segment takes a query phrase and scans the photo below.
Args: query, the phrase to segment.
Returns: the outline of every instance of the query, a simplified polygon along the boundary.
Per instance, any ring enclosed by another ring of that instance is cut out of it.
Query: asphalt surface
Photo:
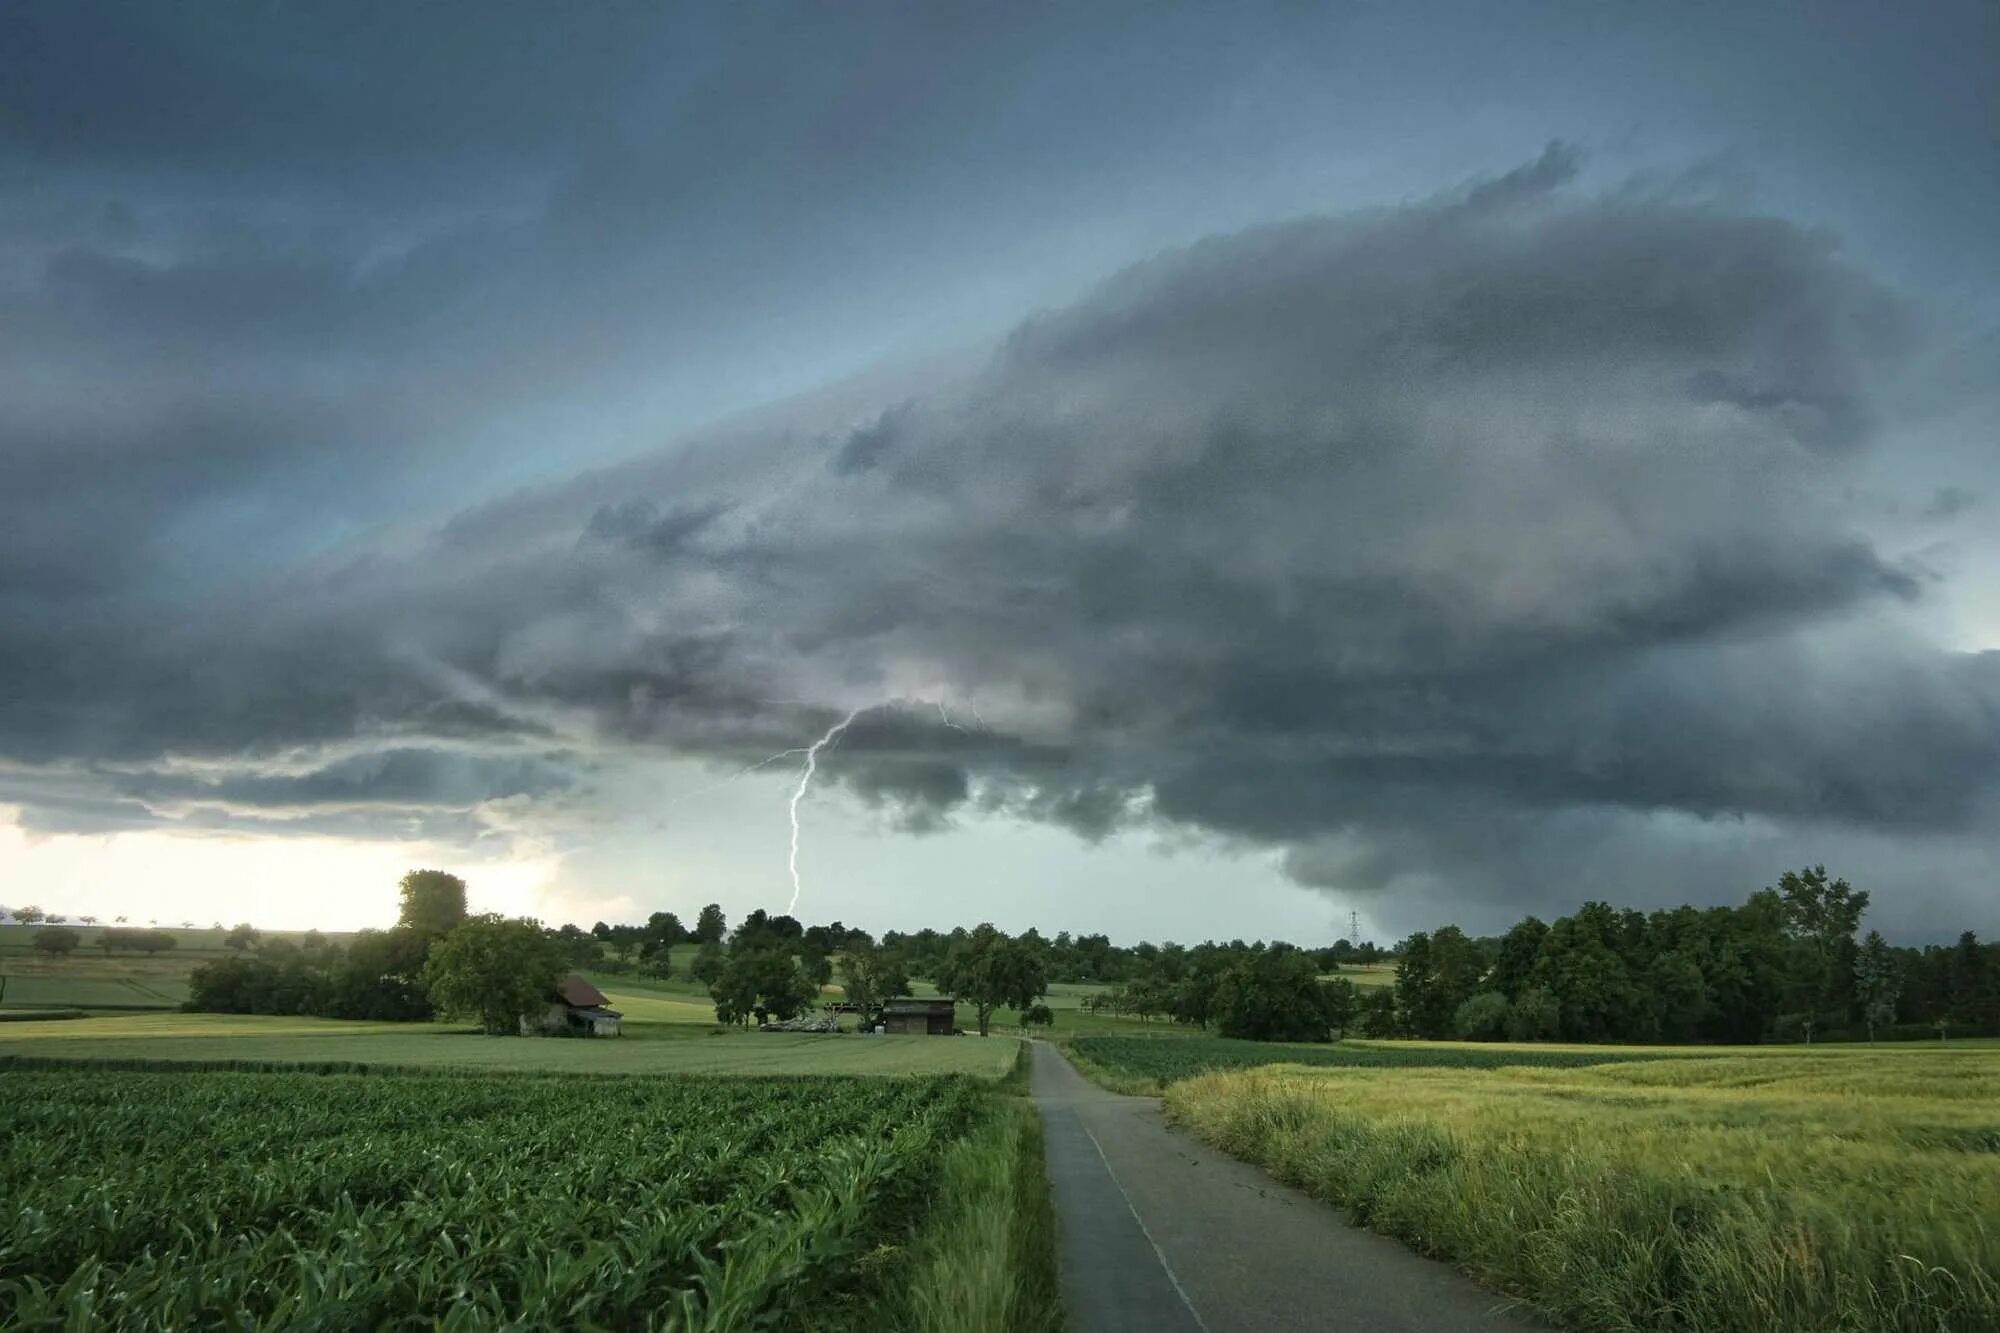
[[[1543,1327],[1453,1269],[1414,1254],[1397,1242],[1348,1225],[1333,1208],[1276,1182],[1261,1169],[1218,1153],[1166,1125],[1156,1100],[1112,1094],[1083,1079],[1051,1043],[1033,1043],[1032,1090],[1045,1124],[1048,1167],[1060,1229],[1063,1294],[1074,1333],[1368,1330],[1386,1333],[1474,1333]]]

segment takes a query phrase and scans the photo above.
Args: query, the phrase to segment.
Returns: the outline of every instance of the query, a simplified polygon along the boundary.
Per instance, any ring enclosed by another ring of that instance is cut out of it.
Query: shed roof
[[[954,1010],[955,1003],[951,998],[903,997],[886,1001],[883,1008],[885,1013],[918,1013],[929,1014]]]
[[[565,1004],[575,1007],[583,1008],[609,1005],[609,1000],[600,990],[579,975],[573,973],[565,976],[557,984],[558,994]]]

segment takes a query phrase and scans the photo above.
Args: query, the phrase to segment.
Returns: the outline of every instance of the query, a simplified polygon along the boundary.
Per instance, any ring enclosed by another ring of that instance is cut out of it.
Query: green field
[[[47,927],[0,926],[0,975],[7,979],[0,1006],[8,1009],[58,1007],[146,1009],[176,1009],[189,997],[188,978],[193,968],[204,961],[234,955],[223,943],[225,932],[207,929],[166,931],[176,939],[176,948],[153,955],[123,951],[106,955],[95,944],[105,926],[68,925],[82,940],[77,951],[65,957],[52,957],[32,947],[37,932]],[[303,939],[303,932],[266,932],[264,939]],[[349,937],[336,931],[325,938],[337,944]]]
[[[1592,1329],[1990,1330],[2000,1323],[2000,1051],[1991,1046],[1683,1049],[1666,1059],[1627,1047],[1544,1052],[1610,1058],[1588,1067],[1466,1067],[1445,1044],[1403,1044],[1397,1065],[1311,1069],[1289,1064],[1202,1075],[1166,1089],[1169,1116],[1206,1140],[1346,1209],[1357,1221],[1466,1266],[1491,1284],[1534,1301],[1569,1326]]]
[[[1328,1044],[1271,1043],[1201,1036],[1171,1038],[1149,1037],[1085,1036],[1070,1044],[1071,1058],[1088,1073],[1124,1092],[1152,1092],[1171,1083],[1208,1072],[1280,1064],[1358,1068],[1444,1067],[1489,1069],[1510,1066],[1574,1067],[1620,1060],[1656,1058],[1640,1049],[1521,1047],[1479,1044],[1346,1041]]]
[[[1016,1039],[762,1033],[671,1024],[632,1024],[623,1038],[595,1040],[491,1037],[438,1025],[209,1014],[142,1014],[0,1024],[0,1063],[9,1058],[127,1061],[264,1062],[638,1075],[670,1073],[750,1075],[775,1073],[908,1075],[963,1073],[993,1080],[1012,1070],[1020,1048]]]
[[[995,1311],[1027,1330],[1058,1324],[1046,1193],[1021,1180],[1026,1108],[987,1084],[965,1079],[629,1079],[94,1072],[0,1074],[0,1174],[13,1207],[0,1212],[0,1326],[15,1329],[200,1327],[962,1328]],[[546,1047],[620,1043],[511,1042]]]

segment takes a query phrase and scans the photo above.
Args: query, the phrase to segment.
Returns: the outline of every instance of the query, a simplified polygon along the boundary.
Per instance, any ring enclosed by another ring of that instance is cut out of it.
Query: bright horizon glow
[[[0,829],[0,902],[11,909],[31,905],[72,918],[90,914],[107,923],[121,915],[133,923],[251,923],[263,929],[344,931],[393,925],[398,911],[397,882],[408,869],[446,867],[466,878],[470,910],[537,916],[548,908],[557,866],[552,858],[469,863],[462,853],[415,843],[362,842],[322,837],[280,838],[142,831],[109,834],[32,836],[19,826],[15,811],[5,809]]]

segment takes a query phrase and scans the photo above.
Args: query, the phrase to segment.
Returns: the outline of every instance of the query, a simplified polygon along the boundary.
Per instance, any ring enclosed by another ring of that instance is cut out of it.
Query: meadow
[[[1068,1047],[1071,1059],[1088,1075],[1115,1090],[1140,1095],[1155,1094],[1173,1082],[1215,1071],[1284,1064],[1349,1068],[1445,1067],[1489,1069],[1510,1066],[1576,1067],[1616,1060],[1656,1058],[1647,1050],[1523,1045],[1349,1041],[1327,1044],[1275,1043],[1202,1036],[1159,1037],[1081,1036]]]
[[[1316,1068],[1284,1064],[1204,1074],[1169,1085],[1164,1101],[1171,1118],[1207,1141],[1347,1210],[1356,1222],[1403,1239],[1551,1312],[1565,1326],[1611,1330],[1865,1329],[1990,1330],[2000,1323],[2000,1051],[1990,1047],[1683,1049],[1671,1057],[1628,1049],[1597,1052],[1598,1063],[1567,1068],[1528,1051],[1496,1052],[1520,1062],[1481,1068],[1462,1058],[1479,1048],[1402,1044],[1402,1060]]]
[[[436,1074],[366,1077],[288,1073],[134,1073],[99,1070],[0,1073],[0,1180],[13,1207],[0,1216],[0,1325],[8,1328],[273,1327],[965,1328],[1000,1310],[1014,1328],[1057,1328],[1052,1239],[1031,1111],[987,1082],[964,1079],[479,1078]],[[492,1042],[550,1047],[618,1043]]]
[[[52,1061],[187,1063],[209,1066],[287,1064],[395,1069],[422,1068],[623,1075],[687,1074],[710,1075],[806,1074],[931,1075],[959,1073],[990,1080],[1006,1076],[1018,1058],[1020,1042],[1007,1037],[944,1039],[911,1036],[782,1034],[668,1023],[632,1023],[618,1039],[576,1040],[489,1037],[447,1025],[349,1022],[312,1018],[178,1013],[109,1015],[48,1022],[11,1022],[0,1026],[0,1068]]]

